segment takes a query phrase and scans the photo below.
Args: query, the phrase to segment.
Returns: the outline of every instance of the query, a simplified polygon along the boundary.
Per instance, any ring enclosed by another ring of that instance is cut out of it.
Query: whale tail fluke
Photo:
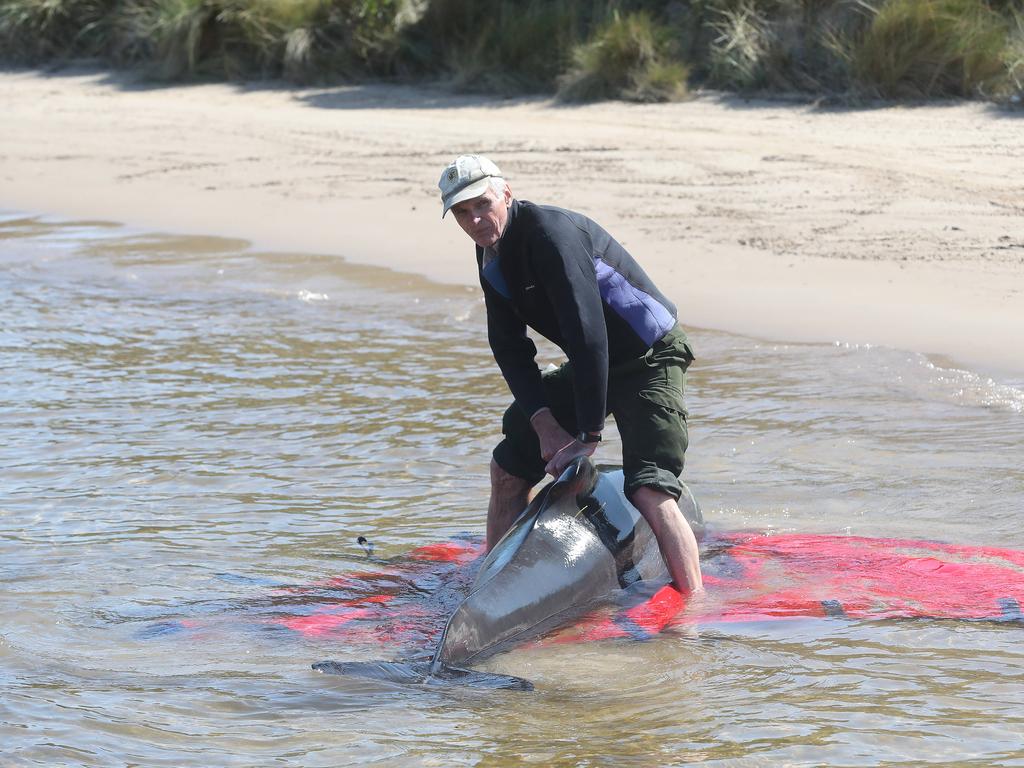
[[[445,665],[436,665],[430,660],[417,661],[362,661],[350,662],[324,661],[313,664],[311,669],[323,673],[365,679],[406,686],[440,686],[453,685],[496,690],[511,690],[530,691],[535,688],[529,681],[518,677]]]

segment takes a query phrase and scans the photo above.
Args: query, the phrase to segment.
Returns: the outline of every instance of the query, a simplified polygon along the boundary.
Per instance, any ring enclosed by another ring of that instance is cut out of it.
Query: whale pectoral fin
[[[402,685],[442,686],[447,685],[467,686],[476,688],[529,691],[535,689],[531,682],[514,676],[443,665],[434,670],[431,660],[402,662],[384,661],[349,662],[326,661],[313,664],[312,669],[319,672]]]
[[[523,514],[531,513],[535,515],[567,498],[574,501],[578,497],[590,493],[597,481],[599,476],[589,458],[584,455],[575,459],[565,468],[560,476],[552,480],[537,493]]]
[[[432,683],[465,685],[472,687],[493,689],[533,691],[535,686],[528,680],[514,676],[497,673],[484,672],[471,669],[443,665],[434,675]]]
[[[312,664],[312,670],[324,673],[408,685],[423,684],[430,675],[431,665],[430,660],[418,662],[396,662],[382,661],[349,662],[325,661]]]
[[[579,456],[566,466],[562,473],[552,484],[552,492],[558,497],[565,492],[569,492],[578,495],[589,493],[598,479],[599,475],[593,464],[587,456]]]

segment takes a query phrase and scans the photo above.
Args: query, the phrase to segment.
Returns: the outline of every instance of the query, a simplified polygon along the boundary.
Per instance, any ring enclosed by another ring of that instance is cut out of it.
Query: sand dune
[[[871,343],[938,354],[987,374],[1024,376],[1024,118],[978,103],[840,110],[704,96],[682,104],[561,106],[544,99],[495,100],[429,89],[383,86],[306,89],[218,84],[147,89],[118,76],[80,72],[0,72],[0,208],[113,220],[144,228],[243,237],[259,247],[329,253],[455,283],[476,283],[471,244],[450,220],[441,221],[435,182],[445,162],[462,151],[483,151],[504,168],[517,197],[574,208],[593,216],[625,244],[678,304],[685,326],[719,328],[777,340]]]

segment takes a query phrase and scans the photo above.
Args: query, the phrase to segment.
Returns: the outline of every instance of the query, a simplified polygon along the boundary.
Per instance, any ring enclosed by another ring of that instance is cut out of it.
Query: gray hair
[[[489,176],[490,185],[493,191],[500,196],[503,195],[507,183],[504,178],[497,176]]]

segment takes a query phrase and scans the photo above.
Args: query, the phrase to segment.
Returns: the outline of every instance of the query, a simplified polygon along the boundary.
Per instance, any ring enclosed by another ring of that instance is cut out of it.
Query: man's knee
[[[490,477],[492,490],[500,495],[507,496],[527,493],[534,484],[527,479],[511,474],[502,468],[492,456],[490,464]]]
[[[624,492],[627,497],[635,503],[634,496],[642,491],[645,496],[655,494],[669,497],[674,500],[679,498],[682,491],[682,485],[678,476],[683,468],[679,465],[678,471],[662,468],[649,461],[638,464],[634,462],[627,463],[625,467]]]

